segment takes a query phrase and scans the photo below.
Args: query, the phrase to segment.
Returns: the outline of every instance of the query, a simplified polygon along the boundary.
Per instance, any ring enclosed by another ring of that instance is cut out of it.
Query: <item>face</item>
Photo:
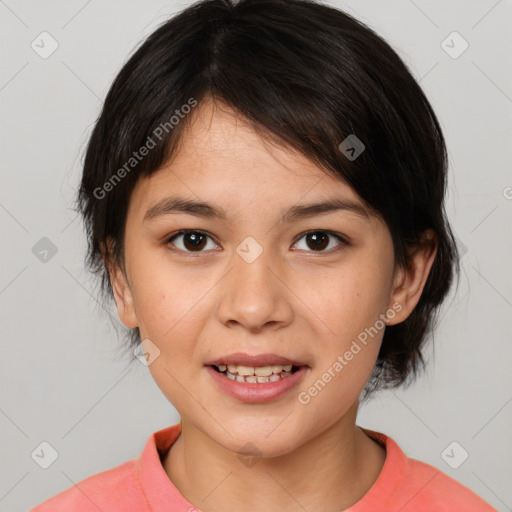
[[[364,204],[348,185],[330,176],[294,150],[265,142],[227,107],[220,109],[205,101],[194,112],[194,120],[185,133],[179,152],[153,176],[139,181],[130,200],[125,233],[126,275],[117,269],[112,278],[120,318],[129,328],[138,326],[149,353],[158,354],[148,367],[155,381],[182,418],[222,446],[234,452],[249,441],[269,456],[287,453],[345,417],[357,404],[358,398],[374,367],[384,331],[383,316],[388,316],[388,325],[401,321],[415,305],[406,297],[404,275],[394,271],[394,255],[390,234],[384,222],[373,216],[364,217]],[[271,352],[302,364],[301,376],[290,389],[266,401],[249,402],[231,395],[219,383],[206,363],[239,351],[253,356]],[[333,200],[357,205],[357,209],[341,209],[284,217],[291,208]],[[225,218],[209,215],[205,207],[186,212],[162,206],[162,202],[170,198],[206,203],[225,213]]]

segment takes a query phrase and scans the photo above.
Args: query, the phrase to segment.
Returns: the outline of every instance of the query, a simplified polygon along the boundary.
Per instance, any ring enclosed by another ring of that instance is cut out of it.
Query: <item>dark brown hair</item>
[[[444,210],[447,175],[447,153],[441,127],[423,91],[397,53],[369,27],[340,10],[309,0],[204,0],[195,3],[164,23],[143,42],[122,68],[110,88],[88,144],[77,202],[88,237],[87,267],[99,276],[104,299],[111,300],[113,296],[109,276],[101,250],[110,241],[110,257],[124,270],[123,237],[129,199],[139,177],[153,175],[174,152],[190,117],[185,106],[210,97],[235,109],[262,134],[300,151],[331,175],[349,184],[373,212],[385,221],[392,236],[396,265],[408,265],[408,248],[418,242],[423,231],[431,228],[437,235],[438,251],[420,300],[406,321],[386,327],[379,356],[366,390],[402,385],[425,364],[421,349],[453,280],[454,270],[459,271],[457,247]],[[356,159],[349,159],[339,146],[350,135],[355,135],[366,147]],[[141,343],[139,329],[130,329],[130,352]],[[143,157],[138,153],[141,147],[149,148]]]

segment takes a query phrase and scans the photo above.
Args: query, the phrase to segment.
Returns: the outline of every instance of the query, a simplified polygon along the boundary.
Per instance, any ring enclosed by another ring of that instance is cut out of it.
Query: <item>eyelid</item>
[[[349,245],[349,242],[345,236],[339,233],[326,229],[313,229],[301,233],[293,243],[292,245],[296,244],[303,238],[309,234],[314,233],[324,233],[337,239],[340,243],[339,245],[332,249],[320,251],[305,251],[308,252],[322,254],[331,254],[341,247]],[[165,238],[165,245],[167,245],[180,235],[184,235],[190,233],[199,233],[204,235],[217,243],[214,237],[207,232],[200,229],[183,229]],[[184,251],[175,247],[173,250],[183,253],[194,255],[195,254],[199,255],[200,254],[207,251]]]
[[[309,234],[314,233],[324,233],[337,239],[340,243],[335,247],[327,250],[317,251],[310,250],[305,252],[314,254],[323,255],[323,254],[328,255],[332,254],[344,247],[349,245],[347,238],[343,235],[339,233],[326,229],[311,229],[300,234],[297,239],[293,244],[293,245],[297,244],[300,240]]]
[[[183,235],[190,233],[198,233],[203,235],[209,238],[218,244],[215,238],[209,233],[200,229],[183,229],[179,231],[166,237],[164,242],[166,246],[173,241],[173,239],[177,238],[178,236]],[[198,252],[190,251],[186,251],[179,249],[175,247],[173,250],[178,252],[192,255],[196,254],[198,255],[207,251],[196,251]]]

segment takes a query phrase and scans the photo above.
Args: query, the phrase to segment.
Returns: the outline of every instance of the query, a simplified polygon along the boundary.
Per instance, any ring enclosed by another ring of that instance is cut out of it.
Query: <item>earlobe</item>
[[[133,298],[131,290],[121,269],[117,268],[114,273],[114,277],[111,276],[111,282],[113,289],[114,297],[120,319],[128,328],[134,328],[138,326],[137,318],[136,317]]]
[[[392,320],[388,320],[387,325],[392,325],[397,324],[405,320],[412,312],[419,301],[437,253],[437,238],[432,230],[427,230],[423,235],[420,243],[412,248],[409,252],[410,260],[409,264],[407,268],[399,267],[395,274],[392,293],[390,299],[389,307],[395,306],[394,309],[399,309],[399,313],[394,316]],[[400,304],[400,308],[395,307]]]
[[[107,254],[102,247],[102,253],[105,264],[108,269],[110,281],[119,317],[123,324],[130,328],[134,328],[138,326],[138,323],[135,311],[132,292],[126,277],[120,267],[112,262],[112,258],[106,255]]]

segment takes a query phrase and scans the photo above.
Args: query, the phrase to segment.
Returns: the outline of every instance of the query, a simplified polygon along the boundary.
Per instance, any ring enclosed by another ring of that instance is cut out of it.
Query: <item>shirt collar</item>
[[[361,428],[365,434],[376,441],[386,449],[386,459],[379,475],[377,479],[367,493],[356,503],[347,509],[346,512],[365,512],[371,510],[379,510],[391,500],[407,468],[407,457],[393,439],[382,433],[368,429]]]
[[[163,455],[168,451],[181,432],[181,422],[153,433],[149,438],[139,458],[139,477],[144,494],[152,512],[159,512],[168,511],[170,506],[178,510],[196,510],[192,504],[183,497],[171,481],[165,471],[162,464]],[[386,448],[386,457],[385,462],[377,480],[363,498],[349,508],[346,512],[363,512],[371,509],[368,507],[380,507],[390,499],[398,485],[401,477],[406,469],[407,459],[405,455],[393,439],[379,432],[363,428],[364,433]]]
[[[192,505],[180,494],[178,490],[170,480],[163,467],[161,457],[172,445],[176,440],[181,432],[181,423],[165,428],[154,433],[150,436],[139,458],[139,477],[144,494],[150,508],[153,512],[168,511],[171,505],[178,510],[187,511]]]

